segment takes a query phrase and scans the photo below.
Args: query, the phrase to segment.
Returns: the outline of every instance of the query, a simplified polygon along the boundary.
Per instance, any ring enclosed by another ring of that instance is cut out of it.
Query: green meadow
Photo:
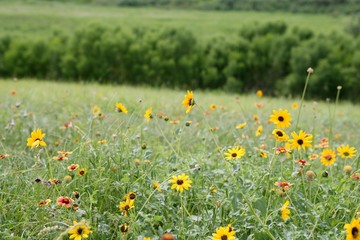
[[[103,6],[83,5],[67,3],[36,1],[27,2],[15,1],[0,1],[0,21],[1,35],[10,34],[16,34],[22,37],[42,37],[47,36],[53,31],[60,31],[70,34],[77,30],[82,28],[87,25],[94,22],[113,27],[131,28],[138,27],[142,27],[156,29],[164,27],[179,28],[190,30],[200,39],[207,40],[217,36],[226,36],[231,39],[236,35],[241,27],[251,25],[255,23],[263,23],[271,21],[280,21],[285,22],[291,27],[295,27],[304,28],[312,30],[316,33],[322,33],[326,34],[335,31],[343,31],[346,25],[351,21],[351,17],[342,15],[308,14],[299,14],[275,12],[274,13],[262,12],[243,12],[233,11],[227,12],[178,9],[136,8],[121,8],[113,6]]]
[[[359,154],[353,149],[359,149],[359,106],[344,102],[317,102],[294,99],[269,98],[265,91],[262,97],[254,92],[239,96],[215,91],[194,91],[192,99],[184,101],[193,107],[186,115],[187,106],[182,105],[187,89],[175,90],[90,84],[58,83],[25,79],[0,81],[0,125],[2,129],[0,147],[0,232],[3,239],[141,239],[161,239],[164,233],[169,233],[177,239],[317,239],[344,239],[360,226],[355,220],[359,209]],[[269,119],[280,109],[288,111],[283,115],[290,126],[280,130],[290,138],[277,141],[273,132],[277,126]],[[117,111],[116,103],[121,103],[127,110]],[[301,130],[307,132],[294,142]],[[310,145],[299,148],[302,140]],[[144,113],[151,108],[152,112],[145,118]],[[36,135],[33,130],[40,130],[42,134]]]

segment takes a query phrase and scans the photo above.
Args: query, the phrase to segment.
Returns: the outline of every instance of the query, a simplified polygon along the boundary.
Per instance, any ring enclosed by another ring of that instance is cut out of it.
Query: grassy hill
[[[127,28],[131,27],[147,27],[151,28],[172,27],[177,27],[191,30],[199,38],[205,40],[218,35],[225,35],[230,38],[234,36],[242,26],[271,21],[285,21],[290,27],[295,26],[310,29],[318,33],[328,33],[332,31],[343,31],[344,27],[351,19],[349,16],[334,16],[318,14],[269,13],[263,12],[227,12],[174,9],[134,8],[123,8],[112,6],[83,5],[67,3],[33,1],[29,2],[15,1],[0,1],[0,27],[2,30],[0,34],[16,34],[22,37],[26,36],[39,37],[49,34],[53,30],[58,30],[71,33],[87,24],[95,22],[105,24],[110,26]]]

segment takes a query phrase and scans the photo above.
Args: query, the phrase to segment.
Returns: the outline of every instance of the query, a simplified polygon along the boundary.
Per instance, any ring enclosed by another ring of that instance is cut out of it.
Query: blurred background
[[[336,86],[342,85],[341,98],[356,102],[360,100],[360,11],[360,0],[154,0],[71,0],[66,1],[8,0],[0,0],[0,78],[5,79],[36,79],[50,81],[93,82],[112,84],[141,85],[181,89],[216,89],[243,94],[260,89],[272,96],[295,97],[301,95],[307,73],[307,68],[312,66],[315,70],[306,95],[314,99],[336,98]]]

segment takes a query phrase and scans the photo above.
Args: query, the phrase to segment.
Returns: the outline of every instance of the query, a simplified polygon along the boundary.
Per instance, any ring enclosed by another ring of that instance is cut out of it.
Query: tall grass
[[[32,80],[0,81],[1,136],[0,153],[5,156],[0,161],[1,172],[0,190],[0,232],[4,239],[63,239],[69,237],[68,230],[74,221],[84,220],[92,229],[88,239],[142,239],[147,236],[157,240],[166,232],[171,232],[178,239],[210,239],[217,228],[230,225],[235,229],[237,239],[345,239],[344,223],[349,223],[359,209],[359,182],[354,177],[359,168],[358,154],[346,160],[337,155],[334,166],[324,167],[318,159],[310,160],[309,155],[322,154],[321,139],[327,136],[333,150],[344,143],[359,149],[358,128],[359,106],[339,102],[333,117],[328,113],[328,103],[304,101],[298,123],[299,128],[313,135],[312,147],[304,151],[292,150],[289,156],[285,154],[276,154],[276,147],[282,146],[271,134],[275,126],[268,120],[274,109],[288,109],[293,119],[291,127],[285,130],[288,134],[297,130],[294,123],[299,109],[292,109],[291,104],[301,100],[266,98],[266,91],[261,99],[254,93],[244,96],[224,94],[220,92],[193,92],[196,104],[189,114],[185,114],[186,109],[182,104],[186,90],[175,90],[110,86],[40,82]],[[181,193],[171,189],[170,178],[185,173],[192,182],[191,187]],[[46,147],[26,147],[27,140],[34,129],[41,129],[45,134]],[[118,205],[129,192],[136,192],[135,207],[129,210],[125,217]],[[246,153],[241,159],[225,160],[224,153],[236,146],[245,147]],[[289,199],[290,218],[284,222],[281,217],[280,208]],[[72,207],[59,206],[56,201],[60,196],[73,198]],[[71,172],[66,168],[73,163],[87,170],[85,176],[78,176],[78,170]],[[58,150],[71,152],[68,160],[58,161],[52,158],[59,156]],[[129,110],[128,114],[114,111],[116,102],[120,102]],[[285,192],[274,183],[288,181],[292,186]],[[153,108],[153,117],[148,123],[144,117],[145,109]],[[129,231],[123,234],[120,227],[124,224],[130,225]],[[39,206],[40,200],[51,199],[47,206]],[[352,169],[348,174],[342,170],[345,165],[351,165]],[[262,133],[256,137],[255,133],[260,125],[264,127]],[[307,161],[308,165],[301,166],[297,162],[300,158]],[[236,129],[237,124],[247,122],[243,129]],[[159,182],[159,189],[154,188],[153,181]],[[48,181],[53,178],[60,180],[56,184]],[[94,112],[94,105],[100,107],[100,112]],[[214,104],[216,109],[210,110],[210,104]],[[266,153],[267,158],[261,157],[261,152]],[[333,138],[328,137],[331,128]],[[73,192],[79,192],[78,199]]]

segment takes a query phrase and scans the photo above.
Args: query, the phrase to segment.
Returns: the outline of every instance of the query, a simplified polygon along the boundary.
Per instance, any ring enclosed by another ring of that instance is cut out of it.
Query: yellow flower
[[[263,126],[261,124],[257,129],[256,133],[255,134],[256,137],[260,135],[261,134],[263,130]]]
[[[264,95],[263,94],[262,90],[257,90],[257,92],[256,93],[259,98],[260,98]]]
[[[292,132],[291,134],[293,138],[289,140],[290,145],[291,149],[295,149],[296,148],[301,151],[301,147],[304,151],[308,146],[310,149],[311,145],[313,136],[301,130],[300,130],[299,134],[296,134],[296,132]]]
[[[87,169],[86,168],[82,168],[78,171],[78,175],[80,176],[84,176],[87,172]]]
[[[289,204],[289,200],[287,200],[283,205],[281,208],[281,216],[283,220],[284,221],[285,221],[290,218],[290,210],[288,208]]]
[[[216,109],[216,105],[215,104],[211,104],[210,107],[211,110],[215,110]]]
[[[278,111],[274,110],[273,111],[273,115],[270,116],[270,120],[269,121],[274,123],[276,126],[276,128],[280,128],[283,129],[287,128],[291,125],[291,121],[292,119],[290,113],[286,110],[279,109]]]
[[[213,235],[212,240],[235,240],[235,231],[231,226],[231,225],[226,226],[228,227],[221,227],[217,229],[215,233],[211,234]]]
[[[92,110],[92,114],[95,116],[100,116],[101,114],[101,108],[99,106],[95,105],[93,105]]]
[[[182,103],[185,107],[188,107],[186,111],[186,113],[189,113],[194,105],[195,105],[195,101],[193,96],[193,92],[189,90],[188,89],[187,93],[184,98],[185,98]]]
[[[291,107],[293,107],[291,108],[295,110],[299,107],[298,106],[297,102],[293,102],[295,103],[292,103]]]
[[[134,208],[134,200],[132,200],[128,198],[127,197],[125,201],[122,201],[118,204],[120,204],[119,206],[121,211],[122,211],[124,216],[126,216],[128,211],[133,208]]]
[[[44,199],[46,200],[41,200],[38,205],[42,207],[43,206],[44,206],[48,205],[51,201],[51,199]]]
[[[235,127],[238,129],[243,129],[246,125],[248,123],[245,122],[240,124],[239,124]]]
[[[356,150],[354,147],[350,147],[347,143],[347,145],[341,145],[341,146],[337,148],[338,155],[342,158],[351,158],[355,156]]]
[[[272,132],[272,133],[274,136],[274,137],[277,141],[284,142],[288,140],[289,138],[289,137],[283,130],[279,129],[274,129]]]
[[[70,234],[69,239],[80,240],[83,238],[88,238],[90,233],[93,233],[90,230],[91,227],[86,225],[85,221],[84,220],[79,223],[78,224],[75,220],[73,223],[74,225],[70,227],[69,231],[68,229],[68,234]]]
[[[152,108],[148,108],[145,113],[144,116],[146,118],[147,122],[149,122],[151,118],[152,120],[153,117],[152,112]]]
[[[149,237],[144,237],[143,240],[151,240],[151,238]]]
[[[160,187],[160,184],[156,181],[152,181],[153,187],[153,188],[158,190],[160,193],[162,191]]]
[[[41,129],[36,129],[38,130],[35,130],[31,133],[31,137],[27,139],[27,146],[30,146],[32,148],[36,147],[41,146],[45,147],[46,145],[46,144],[43,140],[44,136],[45,138],[45,134],[44,132],[43,134]]]
[[[335,152],[331,149],[326,149],[322,151],[320,158],[321,163],[326,166],[330,166],[333,165],[336,160],[336,156]]]
[[[121,112],[127,114],[128,112],[127,108],[123,105],[120,103],[116,103],[116,111]]]
[[[182,175],[174,176],[172,176],[172,178],[169,182],[173,184],[171,187],[171,189],[176,189],[176,190],[181,192],[182,193],[184,189],[187,190],[191,187],[191,185],[192,181],[187,179],[190,178],[187,175],[183,174]]]
[[[268,156],[266,152],[262,151],[260,151],[260,157],[265,158],[269,157]]]
[[[360,219],[353,219],[350,224],[345,224],[344,228],[346,229],[347,237],[346,235],[346,240],[360,240]]]
[[[226,160],[239,159],[243,156],[244,156],[246,152],[244,148],[241,146],[237,146],[239,147],[233,147],[235,148],[228,149],[228,151],[224,153],[225,157]]]

